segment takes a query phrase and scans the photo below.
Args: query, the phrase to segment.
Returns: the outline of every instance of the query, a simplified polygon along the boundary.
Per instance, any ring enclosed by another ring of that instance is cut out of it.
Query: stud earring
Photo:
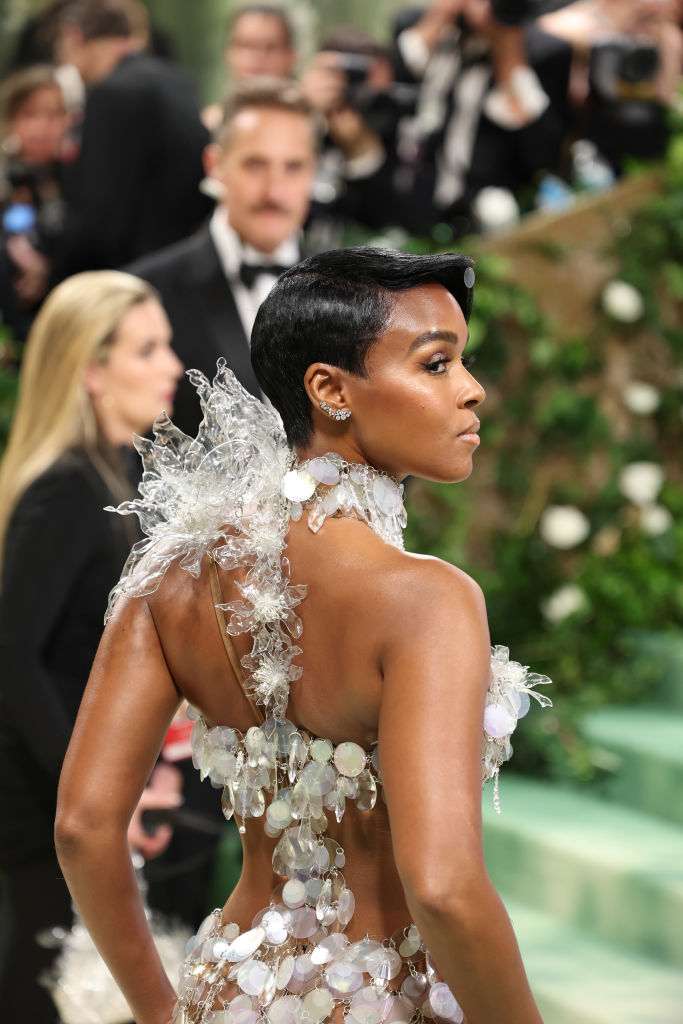
[[[336,420],[341,421],[348,419],[352,414],[350,409],[345,409],[335,410],[324,400],[319,403],[321,408],[327,415]]]

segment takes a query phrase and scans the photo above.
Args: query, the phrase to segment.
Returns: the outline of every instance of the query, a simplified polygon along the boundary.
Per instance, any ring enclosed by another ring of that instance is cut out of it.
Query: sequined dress
[[[223,815],[236,818],[242,828],[262,827],[273,842],[272,867],[281,882],[246,931],[214,910],[189,943],[173,1024],[314,1024],[343,1015],[351,1024],[435,1020],[459,1023],[463,1016],[454,994],[438,975],[416,926],[408,921],[396,934],[351,941],[346,932],[355,912],[355,899],[344,878],[345,851],[327,832],[330,816],[341,822],[349,803],[370,814],[383,793],[377,745],[366,751],[357,744],[310,736],[286,718],[290,686],[302,675],[296,660],[302,625],[295,609],[307,593],[304,585],[291,583],[284,548],[290,521],[305,516],[316,533],[329,515],[353,516],[364,521],[387,542],[401,547],[405,516],[400,485],[368,466],[348,465],[335,452],[299,465],[287,447],[279,418],[250,397],[222,366],[211,386],[199,373],[194,376],[205,415],[198,437],[192,441],[165,419],[157,423],[154,441],[138,441],[145,467],[140,499],[120,506],[118,512],[138,514],[146,538],[134,548],[119,585],[112,592],[112,605],[122,594],[147,595],[157,588],[172,560],[197,577],[207,552],[212,591],[227,655],[253,710],[255,723],[245,734],[225,726],[207,727],[199,711],[193,708],[192,757],[202,777],[222,790]],[[550,702],[533,688],[549,681],[511,660],[505,647],[492,649],[491,680],[486,702],[482,779],[491,781],[511,752],[510,736],[533,695],[542,705]],[[243,570],[239,601],[222,603],[216,568]],[[240,661],[229,637],[250,633],[252,648]]]

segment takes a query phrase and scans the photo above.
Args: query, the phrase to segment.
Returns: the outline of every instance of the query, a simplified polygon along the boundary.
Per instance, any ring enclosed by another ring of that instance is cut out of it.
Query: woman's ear
[[[95,360],[91,360],[87,363],[83,373],[83,383],[88,394],[92,400],[97,399],[102,397],[106,390],[106,383],[105,379],[106,371],[106,364]]]
[[[346,373],[338,367],[323,363],[315,363],[309,366],[304,376],[304,386],[315,411],[319,413],[322,407],[324,416],[329,417],[334,413],[349,413],[346,384]]]

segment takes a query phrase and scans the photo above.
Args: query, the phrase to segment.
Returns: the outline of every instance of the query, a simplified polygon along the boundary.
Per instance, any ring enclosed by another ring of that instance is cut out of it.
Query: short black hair
[[[274,18],[278,20],[282,29],[286,47],[290,50],[294,49],[294,35],[291,22],[285,10],[277,5],[264,3],[251,3],[238,8],[231,16],[228,25],[228,44],[233,30],[238,21],[246,15],[260,15]]]
[[[454,296],[467,320],[471,311],[473,275],[473,261],[463,254],[413,255],[393,250],[364,246],[329,251],[308,258],[283,274],[259,309],[253,328],[251,343],[252,364],[261,389],[280,413],[290,445],[305,445],[313,430],[310,404],[303,382],[306,370],[314,362],[325,362],[362,376],[368,351],[387,327],[393,306],[392,294],[430,283],[440,283]]]

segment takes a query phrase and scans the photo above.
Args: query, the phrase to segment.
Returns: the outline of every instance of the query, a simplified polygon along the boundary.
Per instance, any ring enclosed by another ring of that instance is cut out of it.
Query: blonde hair
[[[106,361],[122,319],[129,310],[138,304],[158,297],[154,289],[144,281],[122,271],[85,271],[66,279],[51,292],[37,315],[28,337],[20,375],[18,399],[5,455],[0,468],[0,566],[9,524],[17,503],[32,483],[69,450],[78,447],[85,448],[108,485],[111,481],[98,449],[100,437],[93,407],[85,385],[85,369],[91,361]]]

